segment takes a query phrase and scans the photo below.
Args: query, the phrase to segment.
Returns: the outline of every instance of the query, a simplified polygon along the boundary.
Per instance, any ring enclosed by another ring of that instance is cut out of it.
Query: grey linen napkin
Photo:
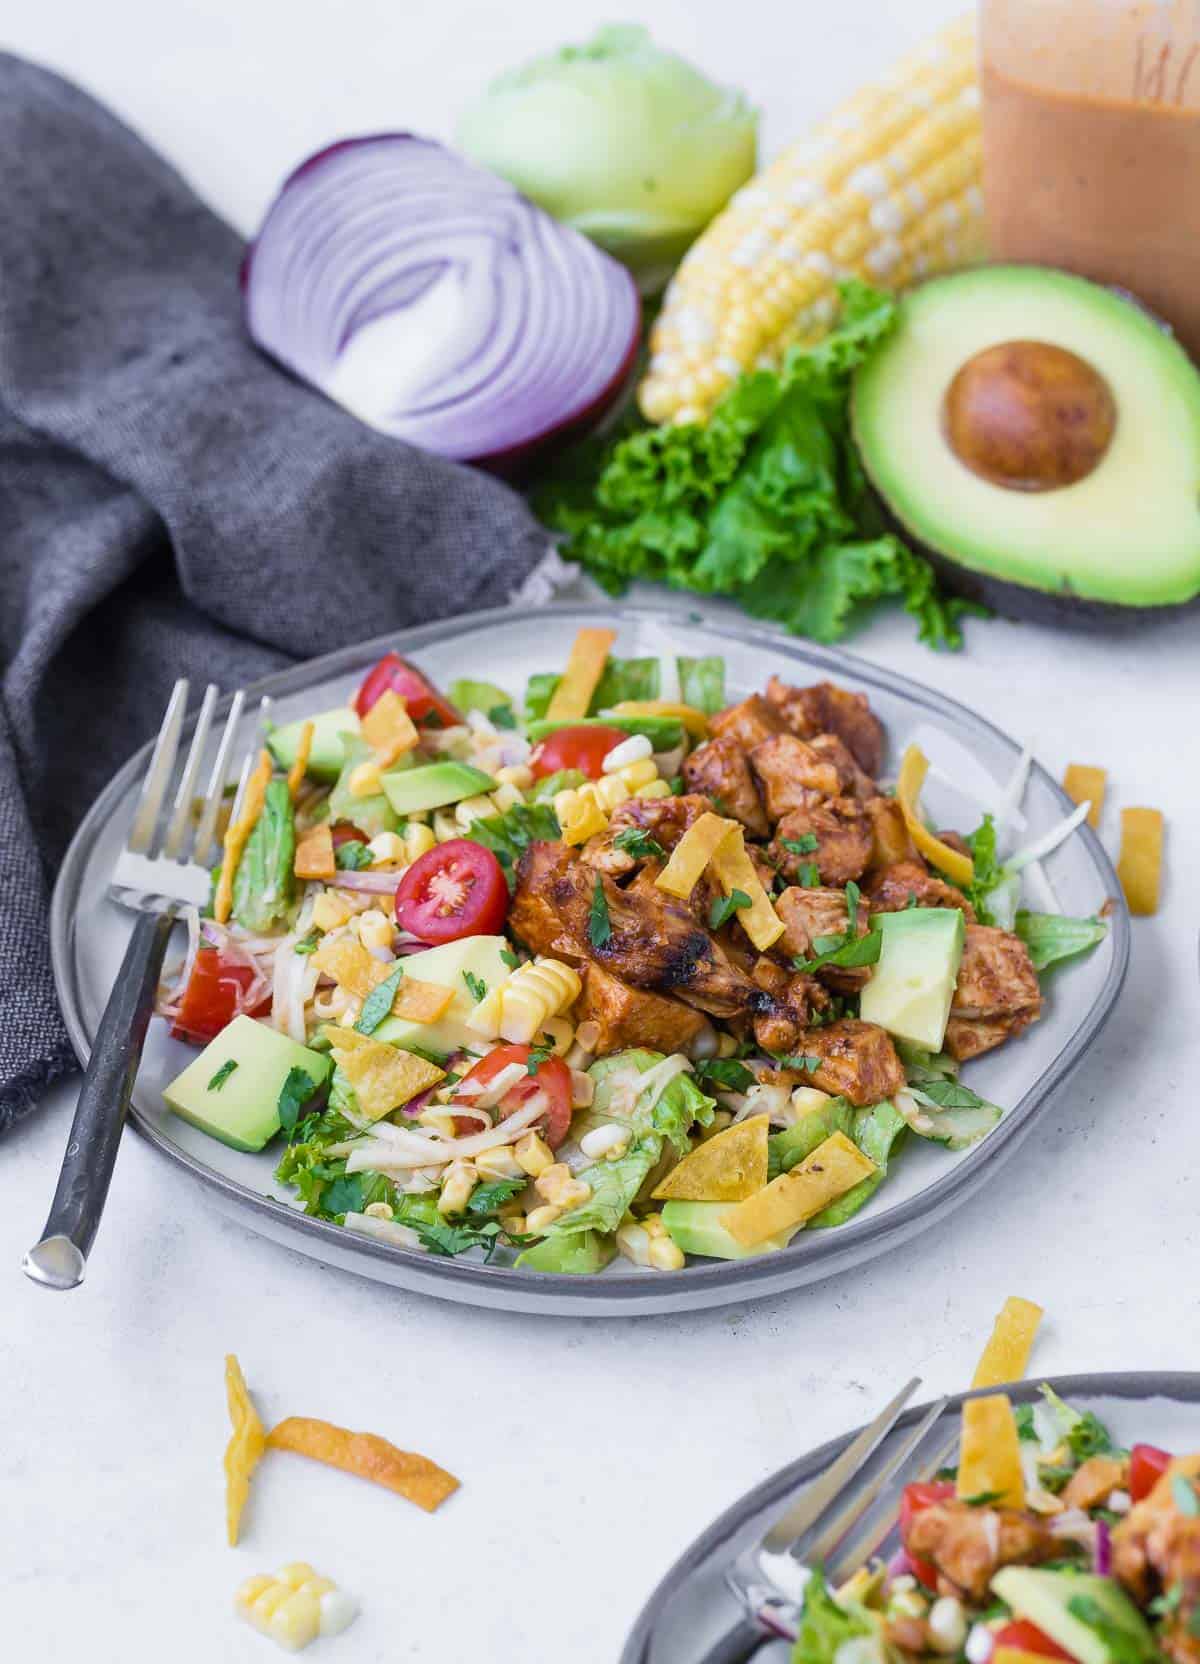
[[[180,674],[229,686],[385,630],[505,601],[546,554],[548,540],[517,495],[492,479],[375,434],[259,356],[242,331],[237,275],[244,246],[159,156],[80,89],[29,63],[0,53],[0,780],[0,1132],[75,1063],[53,992],[47,938],[47,889],[71,832],[113,769],[155,731],[171,683]]]

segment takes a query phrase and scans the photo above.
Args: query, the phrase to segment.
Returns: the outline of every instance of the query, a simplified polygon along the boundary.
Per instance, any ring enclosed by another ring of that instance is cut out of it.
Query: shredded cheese
[[[232,909],[233,887],[238,866],[246,845],[263,809],[267,787],[272,777],[273,766],[270,754],[264,749],[255,768],[248,781],[242,810],[236,821],[232,822],[224,834],[221,874],[213,901],[213,917],[219,923],[227,923]]]
[[[608,656],[616,637],[616,631],[600,628],[583,628],[578,633],[572,647],[565,672],[552,697],[546,712],[547,719],[554,721],[571,720],[585,717],[607,662]]]

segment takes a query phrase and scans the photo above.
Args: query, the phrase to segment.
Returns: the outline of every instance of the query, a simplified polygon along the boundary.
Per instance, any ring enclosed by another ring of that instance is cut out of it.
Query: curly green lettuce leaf
[[[577,450],[534,495],[535,510],[564,538],[563,549],[614,594],[637,578],[703,594],[736,596],[748,612],[820,641],[840,640],[878,600],[898,598],[918,622],[921,638],[936,648],[961,646],[960,616],[978,608],[940,596],[930,564],[884,529],[849,432],[851,373],[896,324],[895,300],[856,281],[843,285],[840,325],[815,347],[790,350],[780,371],[758,370],[742,376],[715,407],[707,423],[638,428]]]
[[[892,1155],[907,1129],[905,1119],[889,1099],[853,1112],[849,1135],[861,1151],[874,1163],[876,1170],[831,1203],[808,1222],[808,1229],[827,1228],[843,1224],[863,1207],[885,1179]]]
[[[798,1631],[792,1654],[792,1664],[833,1664],[839,1647],[848,1640],[877,1634],[877,1626],[866,1612],[852,1605],[842,1606],[834,1598],[820,1569],[815,1569],[806,1584]]]
[[[1085,952],[1105,939],[1108,932],[1108,924],[1096,917],[1081,918],[1019,910],[1016,915],[1015,932],[1026,945],[1035,969],[1038,973],[1063,960]]]

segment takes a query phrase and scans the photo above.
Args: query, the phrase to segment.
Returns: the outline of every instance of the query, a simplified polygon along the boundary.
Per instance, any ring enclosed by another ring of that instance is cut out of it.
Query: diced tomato
[[[536,778],[544,778],[565,769],[578,769],[590,779],[601,779],[603,761],[610,751],[630,737],[625,731],[606,726],[586,724],[561,728],[551,733],[535,747],[529,758],[529,765]]]
[[[501,1119],[505,1119],[522,1107],[535,1092],[544,1094],[548,1102],[543,1130],[546,1141],[552,1148],[557,1148],[565,1138],[570,1127],[572,1088],[570,1071],[561,1058],[552,1056],[539,1061],[534,1075],[528,1075],[508,1089],[500,1105]],[[519,1064],[527,1068],[532,1048],[526,1044],[506,1044],[497,1047],[476,1063],[464,1078],[463,1085],[470,1081],[484,1087],[509,1065]],[[469,1094],[464,1094],[464,1101],[469,1101]],[[469,1131],[479,1130],[472,1125]]]
[[[1023,1619],[1010,1621],[994,1634],[993,1649],[1001,1647],[1011,1648],[1059,1660],[1073,1661],[1073,1656],[1054,1641],[1032,1622]]]
[[[1135,1444],[1131,1449],[1129,1494],[1134,1502],[1144,1499],[1166,1471],[1172,1459],[1170,1452],[1148,1444]]]
[[[398,925],[424,942],[437,945],[474,935],[498,934],[505,922],[510,894],[500,865],[492,851],[469,839],[452,839],[426,852],[408,867],[399,883],[395,898],[395,914]]]
[[[955,1485],[948,1481],[913,1482],[905,1486],[902,1495],[899,1518],[901,1540],[908,1551],[908,1530],[917,1514],[936,1503],[951,1499],[955,1494]],[[918,1559],[909,1552],[913,1574],[929,1589],[936,1590],[938,1573],[935,1566],[930,1562]]]
[[[330,829],[333,847],[335,851],[347,843],[358,842],[365,844],[369,841],[368,835],[351,822],[343,820],[332,822]]]
[[[443,727],[462,723],[462,715],[440,693],[422,672],[393,652],[389,652],[368,672],[355,697],[354,706],[359,716],[363,718],[385,691],[392,690],[405,700],[407,711],[414,723],[421,724],[433,713]]]
[[[254,972],[246,965],[225,960],[217,947],[202,943],[198,949],[171,1032],[174,1037],[203,1045],[212,1040],[233,1018],[241,1006],[242,997],[254,981]],[[270,1008],[269,994],[249,1015],[257,1015]]]

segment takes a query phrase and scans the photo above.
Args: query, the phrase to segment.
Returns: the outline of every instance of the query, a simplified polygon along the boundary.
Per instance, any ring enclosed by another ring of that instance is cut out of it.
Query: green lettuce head
[[[610,25],[583,46],[566,47],[500,76],[461,118],[458,144],[474,160],[505,178],[551,214],[585,234],[631,268],[645,294],[661,289],[685,249],[756,169],[757,114],[739,92],[716,85],[680,57],[655,45],[644,28]]]

